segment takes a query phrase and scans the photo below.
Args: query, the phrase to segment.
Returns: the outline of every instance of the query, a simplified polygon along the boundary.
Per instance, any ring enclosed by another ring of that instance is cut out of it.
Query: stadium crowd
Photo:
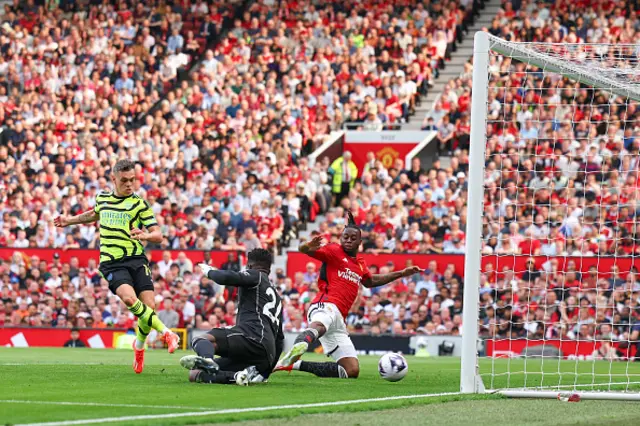
[[[496,55],[491,55],[488,108],[483,241],[483,254],[491,259],[493,255],[541,256],[549,261],[532,258],[526,271],[494,270],[495,262],[488,264],[483,276],[484,335],[521,336],[589,340],[595,337],[638,341],[640,334],[640,285],[635,267],[623,269],[617,264],[604,263],[587,273],[574,263],[559,271],[557,256],[634,256],[640,253],[640,229],[637,224],[640,146],[640,113],[636,101],[606,94]],[[531,43],[531,48],[555,57],[570,56],[590,65],[592,73],[607,73],[606,67],[629,68],[638,64],[638,49],[627,46],[637,40],[640,29],[638,2],[585,1],[581,2],[508,2],[493,20],[488,32],[506,40]],[[472,77],[470,62],[459,78],[451,81],[423,123],[424,128],[437,130],[440,153],[452,156],[453,167],[449,174],[449,182],[458,171],[462,180],[466,171],[458,165],[468,163],[470,97]],[[571,53],[565,49],[551,49],[539,43],[590,43],[617,44],[622,46],[577,47]],[[456,208],[450,213],[465,217]],[[625,79],[625,73],[619,72],[616,78]],[[623,83],[638,85],[631,78]]]
[[[420,95],[424,95],[475,13],[480,2],[406,2],[405,7],[395,7],[385,2],[254,2],[234,20],[240,2],[104,2],[99,3],[75,2],[43,6],[33,2],[6,5],[2,28],[4,69],[1,73],[3,143],[0,149],[2,220],[1,246],[14,247],[95,248],[99,243],[95,225],[80,226],[67,233],[55,229],[50,221],[58,212],[77,213],[92,207],[96,193],[108,187],[109,168],[118,157],[139,159],[140,194],[152,204],[167,238],[160,248],[244,251],[252,247],[285,245],[290,234],[331,206],[329,165],[325,160],[311,167],[304,155],[346,121],[407,121]],[[2,268],[8,280],[3,288],[4,320],[37,324],[35,317],[23,315],[22,302],[35,307],[45,324],[57,323],[57,315],[44,314],[40,297],[31,298],[33,292],[62,301],[69,322],[82,326],[84,316],[95,306],[85,301],[91,291],[106,318],[111,310],[103,282],[95,275],[95,265],[90,264],[84,272],[72,265],[43,265],[38,259],[14,258]],[[155,276],[160,282],[158,292],[180,300],[195,282],[182,271]],[[205,49],[200,62],[188,79],[175,80],[181,70],[189,67]],[[118,323],[121,312],[114,307],[109,322]],[[194,316],[187,315],[180,325],[194,323]],[[225,22],[230,24],[227,33],[221,30]]]
[[[0,115],[4,128],[0,150],[1,245],[11,247],[94,248],[99,242],[95,226],[82,226],[65,235],[50,224],[57,212],[79,213],[92,207],[96,193],[108,187],[109,167],[118,158],[135,158],[139,161],[140,194],[152,204],[167,239],[159,248],[242,251],[259,245],[278,249],[321,212],[326,214],[318,232],[334,242],[343,224],[343,209],[351,209],[363,231],[365,253],[464,254],[468,163],[471,63],[460,77],[450,82],[423,126],[437,131],[442,155],[451,155],[450,165],[423,170],[416,160],[406,169],[401,160],[388,169],[371,153],[366,166],[350,179],[346,192],[332,185],[341,173],[326,159],[311,165],[305,156],[343,123],[356,122],[369,129],[409,120],[412,110],[445,63],[483,2],[407,1],[400,5],[371,0],[363,2],[257,1],[229,25],[221,40],[212,42],[241,2],[194,2],[102,3],[89,8],[37,7],[30,1],[5,8],[0,69]],[[635,254],[635,210],[639,137],[637,104],[597,97],[599,108],[590,108],[590,92],[534,73],[521,73],[522,65],[493,59],[490,116],[497,119],[488,129],[487,193],[483,250],[485,254],[564,255]],[[131,319],[117,303],[111,303],[105,281],[97,275],[96,265],[49,264],[17,254],[0,266],[3,281],[0,324],[100,326],[131,326]],[[585,288],[566,285],[583,279],[539,264],[512,279],[507,271],[484,271],[486,327],[498,333],[548,332],[576,336],[584,321],[579,304],[597,302]],[[346,320],[353,331],[390,333],[459,334],[461,322],[463,272],[435,261],[426,272],[364,296]],[[630,2],[585,1],[581,4],[507,1],[488,31],[511,41],[621,42],[633,40],[639,25]],[[168,253],[152,267],[160,313],[179,325],[202,329],[234,323],[233,294],[226,294],[202,279],[185,254]],[[318,273],[311,264],[293,280],[276,270],[276,281],[286,298],[286,330],[304,329],[304,305],[313,297]],[[639,315],[635,278],[629,293],[618,292],[613,284],[597,294],[628,308],[626,327]],[[175,83],[178,71],[204,50],[202,60],[188,78]],[[609,323],[620,324],[611,309],[604,310]],[[34,14],[39,18],[31,28],[23,24]],[[406,265],[377,265],[376,272]],[[595,319],[601,310],[590,307],[588,318]],[[240,267],[231,257],[225,268]],[[506,291],[516,280],[518,291]],[[546,291],[548,281],[556,291]]]

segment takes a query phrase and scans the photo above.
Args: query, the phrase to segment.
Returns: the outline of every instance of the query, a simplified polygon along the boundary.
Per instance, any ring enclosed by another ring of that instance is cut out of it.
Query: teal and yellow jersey
[[[144,248],[141,242],[131,239],[130,229],[143,227],[147,228],[158,225],[150,205],[136,194],[125,197],[116,196],[113,192],[103,192],[97,195],[94,210],[99,216],[100,232],[100,262],[110,262],[132,257],[144,256]]]

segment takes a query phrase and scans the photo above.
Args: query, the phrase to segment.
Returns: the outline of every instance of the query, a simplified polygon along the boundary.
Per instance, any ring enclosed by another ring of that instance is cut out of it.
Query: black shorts
[[[273,366],[272,364],[273,356],[269,356],[268,352],[264,346],[257,342],[251,339],[246,337],[245,333],[237,327],[231,328],[214,328],[207,333],[216,339],[217,350],[216,355],[222,357],[216,360],[222,371],[240,371],[250,366],[255,366],[264,377],[268,377],[272,370]]]
[[[154,286],[151,277],[150,269],[148,261],[146,257],[137,256],[100,264],[99,271],[103,277],[108,281],[111,292],[115,294],[118,287],[124,284],[132,285],[137,295],[144,291],[154,291]]]

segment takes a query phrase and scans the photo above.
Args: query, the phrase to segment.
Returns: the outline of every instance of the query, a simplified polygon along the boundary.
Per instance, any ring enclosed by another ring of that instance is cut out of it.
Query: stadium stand
[[[0,117],[4,128],[0,150],[1,247],[94,248],[98,243],[95,227],[83,226],[69,234],[60,233],[50,224],[57,211],[75,213],[91,208],[96,192],[107,187],[108,168],[117,158],[138,158],[142,194],[152,203],[167,237],[160,249],[241,250],[255,244],[280,249],[320,213],[327,213],[319,231],[335,241],[344,208],[352,209],[364,232],[366,253],[463,254],[468,159],[471,64],[449,85],[422,126],[437,130],[442,156],[452,156],[446,168],[438,161],[427,171],[417,162],[408,171],[400,164],[389,170],[376,161],[359,171],[360,178],[338,208],[331,209],[330,164],[324,160],[310,166],[306,156],[332,132],[351,122],[362,128],[377,129],[408,121],[420,95],[424,95],[482,5],[481,1],[422,2],[406,1],[399,5],[380,1],[351,2],[271,1],[254,1],[243,14],[243,2],[150,2],[138,4],[104,2],[84,10],[71,1],[52,9],[6,6],[0,42]],[[17,254],[0,265],[1,287],[0,324],[71,326],[131,326],[131,320],[117,303],[112,303],[94,262],[85,267],[55,261],[51,264]],[[462,272],[433,261],[426,272],[364,296],[347,319],[351,331],[377,333],[458,334],[461,323]],[[640,25],[632,2],[585,2],[573,4],[507,1],[488,31],[506,39],[522,41],[611,42],[635,40]],[[201,329],[233,323],[235,306],[214,287],[204,283],[185,255],[168,252],[152,269],[159,294],[179,315],[177,326]],[[285,298],[285,329],[293,332],[305,327],[305,305],[313,295],[317,274],[312,263],[292,280],[279,270],[276,278]],[[487,225],[486,253],[514,253],[532,247],[519,241],[537,231],[534,217],[513,223],[511,235],[500,233],[512,212]],[[526,313],[531,329],[560,331],[560,327],[543,327],[544,323],[565,324],[565,337],[575,336],[580,314],[594,318],[602,312],[580,309],[582,291],[562,300],[567,311],[546,317],[536,307]],[[526,299],[520,294],[486,292],[486,328],[509,329],[505,307]],[[570,238],[555,240],[567,218],[558,210],[557,227],[548,231],[549,242],[539,248],[546,254],[576,254]],[[627,163],[611,176],[605,192],[619,188],[635,176]],[[639,133],[637,126],[629,135],[610,134],[613,153],[618,144],[632,148]],[[495,143],[491,155],[515,155],[514,149],[507,143]],[[554,277],[537,265],[520,280]],[[519,127],[494,135],[498,142],[518,139]],[[616,277],[605,286],[638,285],[634,277]],[[493,278],[488,270],[485,278],[491,288],[504,288],[507,277]],[[519,98],[506,96],[497,107],[506,109]],[[552,291],[538,305],[556,305]],[[541,158],[552,153],[526,151],[522,154]],[[589,277],[576,273],[571,282],[583,283]],[[547,179],[571,182],[557,172]],[[224,268],[240,267],[231,258]],[[568,198],[562,191],[548,196]],[[578,154],[569,158],[580,167]],[[626,120],[637,119],[637,110]]]
[[[638,253],[635,217],[637,172],[633,167],[638,157],[639,117],[636,103],[620,103],[604,95],[557,85],[556,90],[522,91],[524,84],[515,73],[503,74],[497,84],[512,88],[489,100],[490,117],[502,124],[488,125],[488,169],[485,179],[490,188],[485,201],[484,254],[550,256],[550,260],[542,262],[532,257],[522,275],[493,269],[496,264],[489,264],[483,278],[487,286],[483,299],[485,335],[589,340],[596,336],[610,336],[615,340],[629,339],[630,325],[640,321],[637,298],[640,291],[636,267],[622,277],[617,262],[604,262],[587,272],[580,269],[579,260],[569,262],[563,270],[555,256],[633,256]],[[529,2],[506,2],[487,30],[494,35],[513,41],[567,43],[633,43],[640,29],[638,3],[586,1],[569,3]],[[452,156],[453,174],[464,176],[469,134],[468,121],[471,68],[469,64],[459,78],[450,82],[435,108],[424,120],[423,126],[437,129],[441,154]],[[527,73],[531,87],[551,87],[539,74]],[[494,61],[489,67],[496,75],[509,67],[517,69],[518,65]],[[553,117],[563,124],[555,129],[551,123]],[[597,107],[590,109],[588,96],[592,96]],[[638,326],[634,336],[631,340],[638,340]]]
[[[95,226],[80,226],[67,235],[53,227],[50,220],[61,210],[73,214],[91,208],[96,192],[106,188],[109,168],[117,158],[138,157],[142,192],[153,205],[168,238],[161,248],[241,250],[251,245],[287,245],[288,236],[329,206],[327,164],[321,162],[311,169],[305,157],[332,129],[339,129],[344,121],[362,122],[372,114],[383,122],[407,121],[419,95],[425,93],[455,43],[456,36],[472,18],[473,9],[454,2],[443,5],[408,1],[403,9],[379,1],[313,5],[309,2],[256,2],[232,19],[244,5],[239,2],[157,2],[141,4],[122,2],[83,3],[67,2],[56,8],[37,8],[33,2],[17,6],[6,5],[2,31],[4,52],[2,123],[4,128],[1,152],[3,205],[1,245],[16,248],[36,247],[95,248],[99,243]],[[24,316],[23,303],[34,305],[46,324],[57,324],[58,314],[51,316],[35,294],[43,292],[62,299],[70,324],[83,326],[82,314],[94,305],[83,303],[95,289],[94,302],[108,295],[91,265],[84,271],[66,264],[49,265],[15,256],[5,274],[20,284],[4,288],[6,322],[39,325],[37,315]],[[180,311],[185,270],[169,271],[159,274],[171,295],[180,295],[175,306]],[[214,306],[198,306],[202,316],[215,323],[208,313]],[[120,308],[109,315],[115,324],[120,318]],[[191,75],[186,77],[187,70],[198,62]],[[195,318],[187,316],[185,324],[191,324]]]

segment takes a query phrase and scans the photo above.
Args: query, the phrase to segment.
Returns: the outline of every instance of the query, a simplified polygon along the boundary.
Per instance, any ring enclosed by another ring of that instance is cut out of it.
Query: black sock
[[[215,352],[215,348],[212,342],[207,339],[198,338],[193,344],[193,350],[200,356],[206,358],[213,359]]]
[[[220,384],[236,384],[235,377],[236,372],[228,371],[219,371],[214,374],[210,374],[204,371],[200,372],[200,379],[203,383]]]
[[[338,364],[333,362],[311,362],[301,361],[300,364],[299,371],[303,371],[311,373],[319,377],[330,378],[348,378],[347,374],[344,368]]]
[[[294,343],[295,344],[303,341],[309,344],[310,344],[315,341],[318,337],[318,331],[314,329],[306,329],[297,336]]]

